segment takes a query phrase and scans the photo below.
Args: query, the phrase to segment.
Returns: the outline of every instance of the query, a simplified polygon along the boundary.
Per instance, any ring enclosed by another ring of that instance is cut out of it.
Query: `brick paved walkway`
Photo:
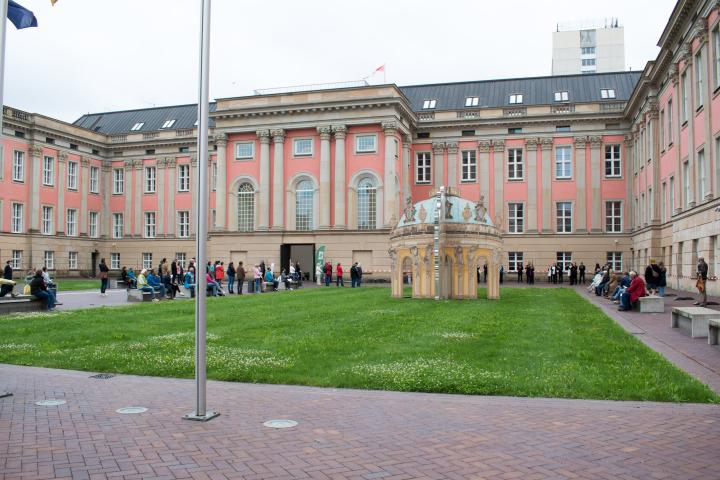
[[[164,478],[323,479],[551,479],[720,479],[716,445],[720,444],[720,406],[439,395],[210,382],[208,388],[209,405],[223,414],[207,424],[184,421],[179,418],[192,409],[193,381],[119,375],[107,380],[90,379],[88,373],[27,367],[0,365],[0,384],[16,394],[0,400],[0,478],[115,478],[138,479]],[[298,420],[296,428],[282,430],[266,429],[261,423],[274,417]],[[119,415],[116,408],[136,405],[150,408],[144,415]],[[47,398],[64,398],[68,404],[58,407],[38,407],[33,402]]]

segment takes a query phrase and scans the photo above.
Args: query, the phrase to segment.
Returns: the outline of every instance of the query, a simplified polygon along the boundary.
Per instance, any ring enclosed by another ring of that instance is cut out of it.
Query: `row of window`
[[[516,272],[520,269],[524,268],[524,252],[508,252],[508,272]],[[622,252],[616,251],[606,252],[606,260],[613,270],[614,271],[622,271],[623,264],[622,261]],[[567,272],[573,261],[572,258],[572,252],[560,251],[556,253],[556,264],[561,267],[564,272]],[[536,265],[536,268],[542,269],[545,266]]]
[[[507,97],[507,101],[509,105],[524,104],[524,93],[510,93]],[[570,97],[568,89],[554,92],[554,102],[568,102]],[[601,99],[616,99],[616,92],[614,88],[601,88],[600,93]],[[480,104],[480,97],[476,96],[469,96],[465,98],[465,107],[478,107]],[[425,110],[435,109],[438,104],[438,99],[423,99],[422,109]],[[595,66],[595,59],[582,59],[582,66]]]
[[[18,270],[22,268],[23,250],[13,250],[9,265],[14,269]],[[43,265],[49,270],[55,270],[55,251],[44,251],[43,260]],[[78,261],[79,255],[77,251],[69,251],[68,254],[67,268],[70,270],[78,270]],[[113,270],[120,270],[122,265],[120,253],[114,252],[110,254],[110,263],[109,268]],[[151,252],[142,253],[142,268],[148,269],[153,268],[153,256]],[[183,252],[177,252],[174,257],[177,261],[178,265],[185,269],[187,264],[187,253]]]
[[[607,201],[605,204],[605,231],[608,233],[621,233],[623,228],[622,223],[622,201]],[[573,206],[572,202],[564,201],[562,202],[556,202],[555,216],[557,233],[573,233]],[[512,202],[508,204],[508,233],[520,234],[525,232],[525,207],[524,203],[514,203]]]
[[[25,227],[24,204],[20,203],[12,203],[11,208],[11,233],[23,233]],[[54,207],[50,206],[42,206],[41,227],[41,233],[47,235],[51,235],[55,233],[54,226]],[[70,236],[78,236],[78,213],[77,209],[66,209],[65,235]],[[88,212],[88,236],[92,238],[97,238],[98,234],[99,216],[98,212]]]
[[[377,134],[365,134],[363,135],[355,135],[355,153],[375,153],[377,150]],[[293,141],[293,156],[312,156],[314,142],[313,138],[295,138]],[[235,159],[242,160],[253,159],[255,156],[255,141],[247,141],[245,142],[239,142],[235,143]]]
[[[571,179],[573,174],[572,169],[572,146],[564,145],[555,147],[555,179]],[[619,144],[605,146],[604,172],[606,178],[618,178],[622,176],[621,155],[621,149]],[[518,181],[524,180],[524,172],[523,149],[511,148],[507,150],[507,180]],[[415,184],[432,184],[432,164],[430,152],[418,152],[416,155]],[[461,182],[477,182],[477,156],[475,150],[461,151]]]
[[[21,151],[14,151],[12,169],[12,180],[16,182],[25,182],[26,172],[25,152]],[[49,186],[51,187],[55,185],[55,159],[50,156],[45,156],[43,160],[42,181],[43,186]],[[78,185],[79,169],[78,162],[72,161],[68,161],[67,165],[66,184],[67,188],[71,190],[78,190]],[[89,187],[90,193],[99,193],[99,176],[100,168],[92,165],[89,169]]]
[[[177,167],[177,180],[178,178],[177,189],[180,192],[186,192],[190,191],[190,164],[179,164]],[[144,168],[144,189],[145,193],[152,193],[156,192],[156,187],[157,175],[155,166],[149,166]],[[125,170],[122,168],[114,168],[112,175],[112,194],[124,194],[125,178]],[[214,172],[213,178],[216,179],[216,172]]]

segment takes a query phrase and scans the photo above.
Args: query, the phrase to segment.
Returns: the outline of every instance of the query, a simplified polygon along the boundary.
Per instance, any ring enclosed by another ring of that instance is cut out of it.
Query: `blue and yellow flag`
[[[21,29],[38,26],[37,20],[32,11],[29,10],[21,6],[12,0],[8,0],[8,6],[7,17],[17,29]]]

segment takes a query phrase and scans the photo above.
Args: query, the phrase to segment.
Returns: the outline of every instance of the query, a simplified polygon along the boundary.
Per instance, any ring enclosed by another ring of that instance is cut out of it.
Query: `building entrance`
[[[281,244],[280,264],[281,268],[285,270],[288,274],[290,263],[299,264],[304,281],[315,281],[315,244]]]

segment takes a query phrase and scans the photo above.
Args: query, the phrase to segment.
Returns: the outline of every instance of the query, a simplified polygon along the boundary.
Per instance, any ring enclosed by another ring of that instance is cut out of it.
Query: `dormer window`
[[[615,89],[601,89],[601,98],[604,99],[614,99],[616,98],[616,94]]]
[[[479,104],[479,97],[466,97],[465,103],[465,107],[477,107]]]
[[[509,99],[509,103],[512,104],[522,104],[523,102],[523,94],[510,94]]]
[[[170,119],[172,120],[166,120],[161,128],[164,129],[170,128],[174,125],[175,121],[175,119]]]
[[[144,122],[137,122],[139,123],[135,123],[131,129],[131,131],[138,131],[144,126]]]
[[[434,109],[436,106],[437,100],[435,99],[431,99],[433,100],[424,100],[422,109]]]
[[[569,97],[568,95],[568,91],[559,91],[554,93],[554,100],[557,102],[568,101]]]

